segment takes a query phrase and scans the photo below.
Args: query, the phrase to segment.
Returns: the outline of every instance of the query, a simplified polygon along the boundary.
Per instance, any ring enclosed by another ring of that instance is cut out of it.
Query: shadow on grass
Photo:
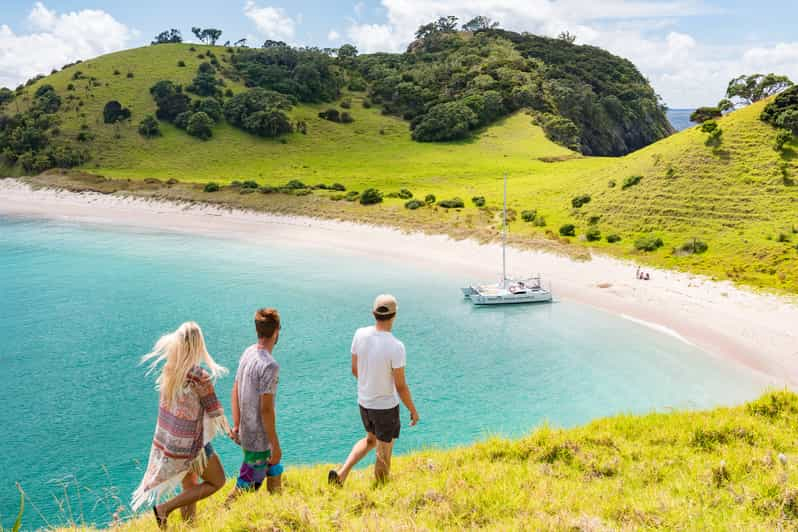
[[[795,149],[787,147],[785,147],[781,152],[781,156],[782,160],[787,161],[791,161],[795,159],[798,157],[798,153],[796,153]]]

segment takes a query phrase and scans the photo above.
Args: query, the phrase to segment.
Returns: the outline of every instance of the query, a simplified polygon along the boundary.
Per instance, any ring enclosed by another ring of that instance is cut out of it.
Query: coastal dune
[[[546,252],[508,248],[508,273],[521,276],[539,273],[552,288],[556,298],[586,304],[634,321],[694,345],[716,356],[731,360],[765,376],[773,385],[794,387],[798,382],[798,305],[794,297],[760,293],[703,277],[680,272],[645,268],[652,278],[648,281],[637,280],[635,263],[595,254],[588,262]],[[78,193],[55,189],[35,189],[17,179],[2,179],[0,183],[0,215],[44,218],[78,223],[110,225],[151,230],[193,233],[216,237],[237,239],[254,244],[274,244],[338,250],[345,253],[401,262],[446,274],[461,283],[494,281],[499,278],[501,248],[495,244],[480,244],[473,240],[454,240],[446,236],[404,232],[387,227],[230,209],[202,203],[183,203],[86,192]]]

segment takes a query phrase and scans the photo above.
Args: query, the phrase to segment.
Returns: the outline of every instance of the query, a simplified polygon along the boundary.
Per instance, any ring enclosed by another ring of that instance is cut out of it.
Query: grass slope
[[[694,127],[622,158],[585,158],[549,141],[525,113],[513,115],[479,133],[473,140],[449,143],[420,143],[411,141],[406,122],[362,106],[365,93],[350,94],[354,124],[336,124],[318,118],[316,113],[332,105],[298,105],[290,114],[308,123],[308,135],[293,133],[279,140],[257,138],[223,123],[214,127],[214,137],[206,143],[162,122],[163,137],[147,140],[136,133],[137,121],[156,110],[148,88],[161,78],[189,84],[201,60],[196,55],[211,48],[224,66],[228,55],[224,48],[176,44],[145,47],[103,56],[51,75],[28,89],[30,94],[42,83],[51,83],[63,97],[70,82],[85,102],[82,108],[62,111],[62,136],[76,136],[84,122],[95,136],[90,146],[94,157],[81,171],[122,179],[177,179],[184,182],[255,180],[260,184],[279,185],[296,178],[310,185],[338,182],[357,192],[373,186],[386,193],[408,188],[419,198],[431,193],[441,200],[459,196],[467,203],[461,211],[432,208],[407,211],[400,199],[388,199],[378,207],[326,200],[329,193],[317,191],[303,198],[277,194],[267,198],[237,197],[238,189],[215,195],[193,192],[179,197],[210,200],[266,210],[378,222],[484,240],[498,237],[503,172],[510,174],[511,233],[517,245],[543,245],[585,257],[591,248],[654,265],[696,272],[753,286],[798,293],[798,200],[796,144],[779,155],[771,148],[776,132],[757,118],[765,102],[740,110],[720,120],[724,142],[716,150],[703,145],[706,135]],[[133,110],[133,123],[116,126],[102,124],[102,106],[112,98]],[[648,233],[662,238],[665,245],[656,252],[637,252],[632,243]],[[708,253],[687,256],[675,249],[694,237],[709,244]],[[521,211],[535,209],[547,224],[539,228],[519,220]],[[576,238],[562,239],[557,230],[565,223],[576,224]],[[571,208],[571,198],[588,193],[593,201],[579,209]],[[633,174],[644,178],[638,185],[622,191],[622,181]],[[594,226],[603,234],[600,242],[585,242],[585,233]],[[100,82],[90,88],[88,80],[71,80],[76,69]],[[479,210],[469,202],[472,196],[485,196],[488,206]],[[613,245],[603,239],[614,232],[623,240]],[[246,88],[227,78],[226,86],[237,92]],[[124,190],[124,183],[114,185],[113,190]],[[176,67],[181,59],[187,67]]]
[[[420,451],[394,460],[392,480],[386,486],[374,487],[370,469],[356,470],[343,490],[326,486],[326,466],[289,467],[284,476],[284,491],[281,495],[247,494],[225,510],[222,503],[233,482],[208,501],[200,503],[197,520],[192,528],[180,523],[178,514],[171,517],[172,530],[455,530],[479,528],[493,530],[590,530],[629,529],[753,530],[795,529],[798,525],[798,491],[795,487],[797,450],[793,423],[798,410],[798,395],[775,391],[748,405],[701,412],[654,413],[642,416],[625,415],[597,420],[585,426],[567,430],[544,427],[515,442],[496,438],[461,449]],[[121,526],[117,530],[157,530],[152,515],[148,513]]]

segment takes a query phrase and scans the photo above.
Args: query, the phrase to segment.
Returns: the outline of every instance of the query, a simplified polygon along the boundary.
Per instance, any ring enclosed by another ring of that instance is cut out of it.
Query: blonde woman
[[[164,528],[171,512],[179,508],[185,520],[190,520],[196,511],[196,502],[211,495],[220,489],[225,481],[224,470],[210,442],[219,433],[230,433],[230,428],[214,389],[213,381],[228,371],[217,364],[207,351],[200,326],[193,322],[186,322],[175,331],[159,339],[152,352],[142,357],[142,363],[151,362],[148,374],[156,370],[162,361],[163,365],[155,387],[160,393],[159,412],[147,469],[140,485],[133,494],[131,505],[134,511],[146,504],[151,504],[159,527]],[[155,505],[164,494],[172,492],[182,483],[182,492],[168,501]],[[208,371],[199,366],[204,362]],[[198,483],[198,475],[204,482]]]

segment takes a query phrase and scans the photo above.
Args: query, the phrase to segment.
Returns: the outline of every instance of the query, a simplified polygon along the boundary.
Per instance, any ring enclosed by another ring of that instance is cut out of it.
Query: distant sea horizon
[[[676,130],[677,131],[681,131],[688,128],[692,125],[689,118],[694,110],[693,108],[669,108],[666,113],[668,119]]]

